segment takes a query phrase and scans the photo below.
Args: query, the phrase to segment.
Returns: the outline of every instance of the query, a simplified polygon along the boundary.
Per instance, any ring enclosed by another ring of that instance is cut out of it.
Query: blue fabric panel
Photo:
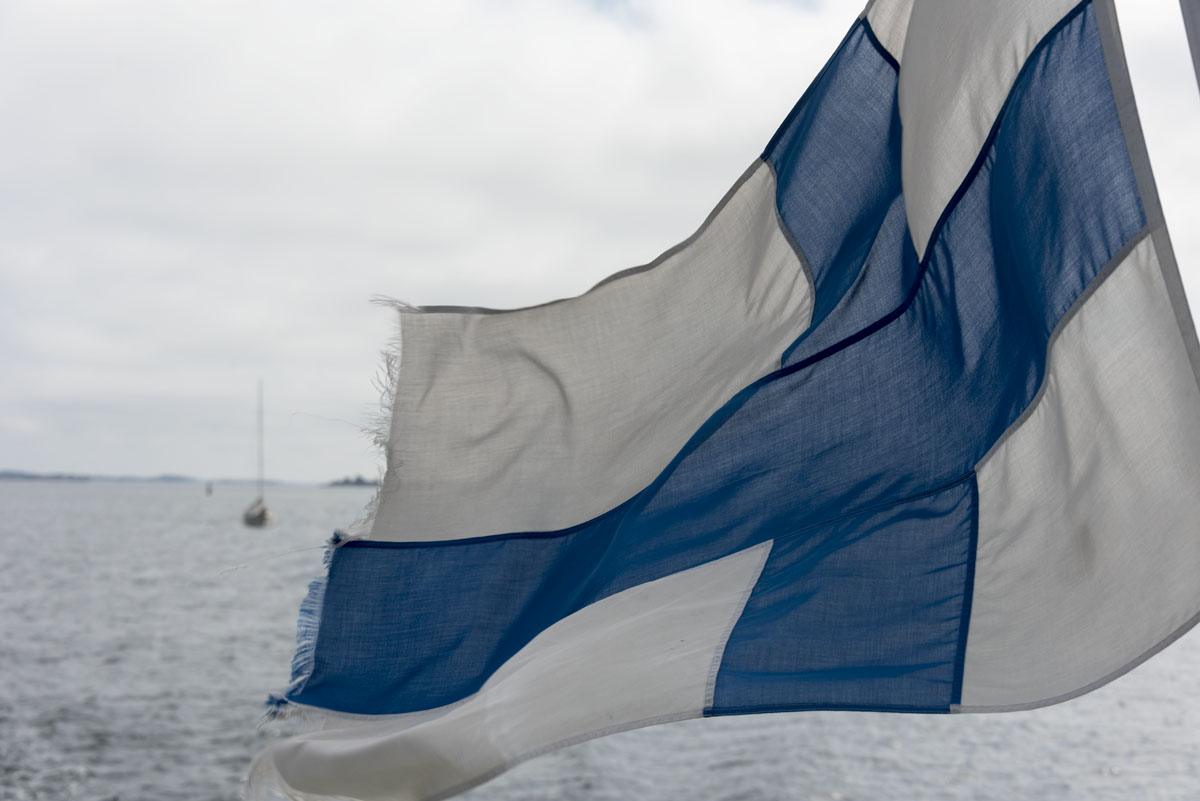
[[[900,125],[897,99],[898,79],[895,64],[874,39],[864,21],[853,27],[837,52],[786,119],[762,155],[774,170],[777,183],[777,204],[783,227],[811,269],[815,291],[812,328],[818,327],[855,280],[880,227],[900,192]]]
[[[748,387],[710,419],[659,477],[636,497],[596,519],[566,531],[431,544],[352,543],[334,551],[312,678],[292,699],[347,712],[385,713],[423,709],[458,699],[476,690],[493,670],[551,622],[616,591],[721,557],[768,539],[776,540],[761,581],[730,638],[710,714],[798,708],[946,710],[955,701],[969,595],[974,465],[1032,399],[1041,380],[1049,334],[1074,299],[1145,224],[1089,5],[1039,45],[1018,78],[993,134],[918,266],[894,196],[883,207],[862,251],[868,269],[854,275],[827,321],[851,336],[833,339],[819,332],[797,346],[784,368]],[[857,45],[854,31],[821,80]]]
[[[730,447],[749,409],[776,405],[765,401],[788,387],[807,392],[817,404],[822,388],[839,411],[821,410],[798,426],[794,452],[810,514],[820,519],[845,509],[912,495],[966,475],[1032,399],[1043,376],[1048,339],[1056,323],[1102,268],[1146,225],[1112,98],[1095,21],[1087,5],[1034,53],[1015,86],[989,145],[933,242],[918,290],[899,318],[873,335],[807,366],[792,353],[792,363],[735,411],[709,447]],[[714,710],[795,705],[797,682],[736,682],[722,665]],[[759,635],[744,616],[731,635],[726,657],[754,646]]]
[[[1014,87],[1009,103],[1014,110],[1004,118],[988,170],[988,226],[998,294],[1005,304],[1004,311],[1011,314],[1018,303],[1041,311],[1042,334],[1047,335],[1097,273],[1096,256],[1113,253],[1147,222],[1140,198],[1133,186],[1132,168],[1115,117],[1116,111],[1107,80],[1100,78],[1103,62],[1097,25],[1090,11],[1057,32],[1058,45],[1032,59],[1023,82]],[[938,260],[960,259],[984,212],[977,202],[973,219],[959,212],[955,233],[947,231],[936,244]],[[1092,81],[1076,87],[1073,76],[1092,75]]]
[[[311,705],[355,713],[393,713],[437,706],[457,700],[475,689],[500,664],[544,628],[592,600],[579,595],[589,573],[601,559],[608,540],[601,526],[593,526],[572,536],[495,538],[410,547],[398,544],[354,542],[333,551],[312,674],[300,693],[289,696]]]
[[[724,655],[716,690],[723,714],[779,708],[868,709],[900,711],[945,711],[949,699],[957,701],[958,659],[968,574],[973,560],[977,506],[973,475],[948,488],[886,508],[863,511],[778,538]],[[741,706],[728,705],[735,697]]]
[[[782,365],[787,366],[809,359],[882,318],[901,304],[916,280],[919,266],[915,251],[909,243],[906,213],[902,196],[897,196],[885,216],[864,262],[854,281],[836,306],[819,326],[812,327],[783,354]]]

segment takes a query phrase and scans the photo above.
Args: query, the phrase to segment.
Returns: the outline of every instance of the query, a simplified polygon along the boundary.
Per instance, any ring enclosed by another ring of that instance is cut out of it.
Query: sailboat
[[[258,528],[266,526],[271,516],[264,497],[264,456],[263,433],[263,392],[262,381],[259,379],[257,395],[257,497],[246,509],[243,514],[243,524],[249,527]]]

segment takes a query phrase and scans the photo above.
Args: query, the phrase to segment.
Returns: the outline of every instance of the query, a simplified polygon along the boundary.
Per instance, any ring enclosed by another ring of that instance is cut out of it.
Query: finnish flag
[[[1140,130],[1112,0],[1013,0],[965,3],[877,0],[863,13],[769,143],[693,236],[649,264],[616,274],[580,297],[517,310],[445,307],[399,308],[386,474],[369,523],[330,546],[327,577],[313,585],[303,608],[292,681],[274,705],[308,724],[306,732],[271,744],[252,765],[250,797],[440,800],[542,752],[625,729],[695,717],[813,709],[943,713],[1027,709],[1074,698],[1129,670],[1192,626],[1200,609],[1200,355]]]

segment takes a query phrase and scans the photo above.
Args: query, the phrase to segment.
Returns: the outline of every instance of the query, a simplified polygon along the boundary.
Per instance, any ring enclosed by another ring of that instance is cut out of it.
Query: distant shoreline
[[[379,487],[379,481],[365,479],[362,475],[358,475],[352,478],[347,477],[330,482],[325,486],[334,487]]]
[[[176,474],[162,474],[154,476],[109,475],[56,472],[48,473],[14,470],[0,470],[0,482],[44,481],[49,482],[82,483],[93,482],[116,483],[210,484],[217,485],[249,485],[257,483],[254,478],[226,478],[208,479]],[[375,487],[378,483],[359,476],[353,478],[349,477],[327,482],[315,481],[293,481],[267,480],[264,485],[271,486],[305,485],[331,487]]]

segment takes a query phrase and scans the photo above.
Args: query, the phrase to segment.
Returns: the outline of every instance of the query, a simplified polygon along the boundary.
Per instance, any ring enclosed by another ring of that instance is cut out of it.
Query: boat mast
[[[261,500],[264,496],[264,455],[263,432],[263,384],[260,377],[257,386],[257,495]]]

